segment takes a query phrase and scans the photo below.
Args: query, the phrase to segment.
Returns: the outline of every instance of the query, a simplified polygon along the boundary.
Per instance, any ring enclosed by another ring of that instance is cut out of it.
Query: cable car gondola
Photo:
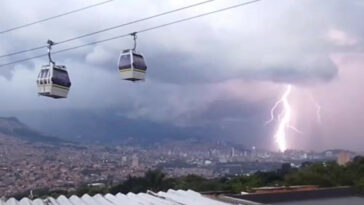
[[[48,43],[48,49],[49,65],[43,65],[38,76],[37,81],[38,90],[38,94],[42,96],[51,97],[56,99],[63,98],[67,98],[71,86],[71,82],[67,70],[66,66],[62,65],[56,65],[54,61],[52,61],[51,56],[51,46],[55,44],[49,40]]]
[[[143,55],[140,54],[136,52],[136,33],[134,33],[130,34],[134,37],[134,48],[132,49],[125,50],[121,53],[118,64],[121,77],[123,80],[127,80],[135,82],[136,81],[141,81],[145,80],[145,77],[147,69]]]

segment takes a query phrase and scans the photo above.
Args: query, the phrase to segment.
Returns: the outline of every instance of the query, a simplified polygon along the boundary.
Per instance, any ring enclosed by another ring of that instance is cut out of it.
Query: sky
[[[144,33],[138,35],[137,50],[144,55],[148,66],[146,82],[132,83],[121,80],[117,68],[117,60],[121,51],[132,46],[132,38],[124,38],[59,54],[52,56],[57,64],[65,64],[68,68],[73,87],[67,100],[55,100],[37,96],[35,80],[41,66],[48,63],[47,57],[0,68],[0,115],[17,115],[26,111],[78,110],[99,110],[114,108],[126,118],[147,120],[186,128],[210,126],[217,127],[226,133],[223,137],[248,145],[277,150],[277,144],[273,136],[279,122],[275,120],[267,125],[266,121],[270,119],[270,109],[283,93],[288,83],[293,86],[289,101],[292,108],[292,124],[299,132],[287,128],[287,146],[291,149],[320,150],[335,148],[349,149],[362,152],[364,145],[364,116],[364,93],[362,89],[364,85],[364,26],[361,22],[364,17],[364,1],[360,0],[273,0],[262,0],[254,4]],[[200,1],[155,0],[121,1],[116,0],[108,4],[22,29],[0,35],[0,55],[42,45],[49,39],[55,42],[195,3]],[[2,0],[0,8],[0,31],[95,3],[100,1],[71,0],[55,1],[40,0],[36,1]],[[240,0],[216,0],[208,4],[71,42],[54,47],[54,51],[127,33],[244,2]],[[0,59],[0,64],[45,53],[45,49],[36,52]]]

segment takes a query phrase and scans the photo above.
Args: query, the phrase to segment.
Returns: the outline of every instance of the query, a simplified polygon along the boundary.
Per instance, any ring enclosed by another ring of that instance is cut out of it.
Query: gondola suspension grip
[[[48,47],[48,51],[49,65],[51,64],[55,65],[55,62],[52,60],[51,55],[51,51],[52,47],[55,43],[53,41],[49,40],[47,42],[48,46],[46,47]]]
[[[133,36],[134,44],[134,46],[132,50],[135,51],[136,51],[137,41],[136,43],[137,37],[137,32],[134,32],[129,35]]]

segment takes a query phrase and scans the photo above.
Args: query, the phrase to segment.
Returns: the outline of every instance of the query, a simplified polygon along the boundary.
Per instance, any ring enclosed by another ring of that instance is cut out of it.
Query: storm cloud
[[[56,62],[68,66],[73,85],[68,99],[59,101],[36,96],[35,78],[41,65],[47,63],[47,57],[7,67],[0,67],[1,114],[15,115],[28,110],[81,109],[88,110],[116,108],[125,116],[131,119],[140,119],[186,127],[215,125],[225,131],[227,137],[271,148],[275,144],[270,135],[275,125],[264,126],[265,116],[269,119],[269,108],[283,91],[283,85],[288,83],[296,86],[295,92],[310,92],[317,102],[325,105],[330,98],[327,92],[335,92],[335,86],[346,85],[341,76],[348,65],[339,60],[338,54],[359,54],[363,52],[364,24],[360,24],[360,19],[364,19],[364,3],[360,0],[343,1],[339,0],[307,0],[301,1],[283,0],[273,1],[263,0],[255,4],[148,32],[139,34],[137,50],[145,55],[148,66],[147,80],[143,83],[122,82],[119,78],[116,64],[120,51],[132,46],[132,38],[127,38],[71,51],[53,56]],[[197,1],[154,1],[142,0],[138,1],[118,1],[31,27],[0,35],[1,40],[0,54],[44,45],[47,39],[58,41],[190,4]],[[66,0],[61,2],[47,1],[18,1],[4,0],[0,9],[0,30],[19,25],[59,13],[81,7],[96,1],[76,1]],[[311,107],[313,112],[297,112],[297,125],[301,124],[307,134],[304,147],[296,146],[296,141],[300,141],[303,137],[296,134],[289,147],[311,149],[320,149],[337,146],[335,143],[324,143],[328,136],[335,135],[328,126],[318,124],[310,125],[301,122],[316,120],[313,102],[305,96],[297,95],[300,100],[292,99],[300,109]],[[55,50],[131,32],[243,2],[239,0],[226,1],[218,0],[203,6],[75,41],[68,44],[59,45]],[[36,52],[0,60],[0,64],[46,52],[41,50]],[[330,110],[335,109],[335,105],[330,104],[323,115],[332,116]],[[322,139],[323,143],[315,148],[314,137]],[[356,148],[353,143],[348,143],[347,148]],[[344,101],[340,109],[346,109]],[[323,94],[318,90],[327,90]]]

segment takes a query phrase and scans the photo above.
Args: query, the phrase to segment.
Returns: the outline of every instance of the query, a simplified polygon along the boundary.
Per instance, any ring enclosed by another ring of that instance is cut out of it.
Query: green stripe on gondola
[[[67,90],[69,90],[69,87],[61,86],[62,85],[53,84],[52,86],[62,89]]]
[[[131,71],[131,68],[126,68],[128,69],[119,69],[120,72],[124,72]]]
[[[143,73],[147,73],[146,72],[145,70],[135,69],[134,67],[134,71]]]
[[[120,72],[124,72],[131,71],[131,68],[127,68],[129,69],[119,69]],[[146,73],[146,71],[145,70],[135,69],[134,67],[134,71],[137,72]]]

